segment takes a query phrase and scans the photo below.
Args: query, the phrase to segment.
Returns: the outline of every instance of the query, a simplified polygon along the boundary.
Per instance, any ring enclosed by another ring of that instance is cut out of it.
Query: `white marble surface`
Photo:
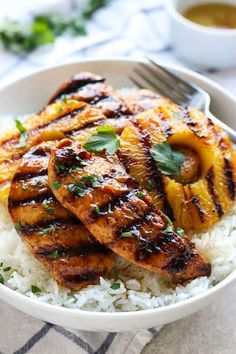
[[[144,349],[142,354],[226,354],[236,354],[236,283],[235,285],[226,291],[226,292],[219,301],[204,309],[197,313],[175,322],[164,327],[158,334]]]

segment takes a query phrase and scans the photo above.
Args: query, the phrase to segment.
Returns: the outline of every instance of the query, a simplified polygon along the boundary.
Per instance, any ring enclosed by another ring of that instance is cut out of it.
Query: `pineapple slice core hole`
[[[180,183],[184,185],[193,183],[197,181],[200,177],[201,173],[201,161],[199,156],[196,151],[188,147],[177,145],[172,145],[172,148],[177,151],[179,151],[183,153],[185,157],[185,159],[181,167],[180,173],[178,174],[172,175],[171,178]]]

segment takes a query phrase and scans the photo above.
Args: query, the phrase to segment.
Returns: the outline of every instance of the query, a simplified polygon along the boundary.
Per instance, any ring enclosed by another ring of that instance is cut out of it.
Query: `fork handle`
[[[236,144],[236,131],[223,122],[217,118],[210,112],[208,112],[207,115],[207,117],[211,119],[211,120],[222,128],[230,137],[232,142]]]

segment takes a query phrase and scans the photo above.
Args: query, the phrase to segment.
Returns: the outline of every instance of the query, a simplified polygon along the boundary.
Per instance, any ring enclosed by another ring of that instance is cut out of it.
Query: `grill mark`
[[[168,262],[163,268],[164,269],[172,273],[172,274],[176,274],[180,272],[183,272],[186,268],[190,260],[191,260],[197,256],[197,254],[195,250],[188,246],[186,247],[183,246],[182,248],[182,252],[175,252],[178,254],[173,254],[169,261]],[[206,270],[207,269],[204,269],[203,270],[204,275]],[[209,273],[207,270],[207,274]],[[205,268],[205,264],[204,267]]]
[[[62,275],[65,282],[74,284],[86,281],[92,281],[98,279],[98,277],[103,275],[107,273],[107,269],[102,268],[101,270],[89,270],[82,272],[81,273],[72,275],[73,274],[66,275]]]
[[[197,126],[197,122],[193,121],[190,115],[188,107],[182,107],[182,112],[183,118],[185,122],[187,125],[191,130],[197,137],[201,137],[201,135],[199,135],[199,130]]]
[[[58,99],[64,95],[68,95],[74,93],[80,89],[88,85],[96,84],[97,83],[101,83],[105,82],[105,79],[101,77],[95,79],[95,77],[93,78],[89,77],[91,78],[76,78],[76,75],[72,80],[65,85],[65,87],[60,90],[50,99],[49,104],[53,103],[54,102]]]
[[[211,196],[211,198],[214,204],[219,218],[221,218],[224,214],[224,212],[223,211],[217,195],[216,196],[214,185],[214,173],[213,168],[214,167],[210,168],[206,176],[207,183],[208,185],[208,189]]]
[[[89,219],[88,223],[92,223],[96,221],[97,219],[105,216],[112,215],[112,214],[115,210],[117,208],[129,201],[133,196],[137,194],[138,191],[136,190],[132,190],[134,191],[129,192],[131,191],[126,192],[124,195],[117,197],[110,201],[100,206],[99,207],[99,216],[94,209],[94,211],[92,213],[88,218]]]
[[[35,254],[42,257],[47,258],[51,258],[53,252],[58,251],[60,255],[60,258],[66,257],[77,256],[87,256],[93,254],[108,254],[111,252],[101,244],[97,242],[93,243],[89,242],[81,245],[77,245],[74,247],[67,247],[58,245],[57,247],[56,245],[45,247],[39,247]]]
[[[165,246],[173,242],[179,242],[177,241],[179,240],[176,241],[177,237],[177,235],[173,232],[163,233],[162,235],[161,230],[157,238],[151,238],[149,237],[140,239],[139,244],[138,250],[136,252],[135,257],[138,262],[141,262],[151,255],[158,253],[163,253],[165,249]]]
[[[235,182],[233,178],[233,171],[230,162],[227,158],[224,158],[224,172],[226,179],[227,186],[230,198],[233,200],[235,199]]]
[[[90,122],[85,124],[81,127],[76,129],[70,130],[66,132],[65,131],[65,136],[70,137],[72,137],[82,130],[83,130],[103,125],[106,121],[106,120],[102,119],[104,120],[93,121],[95,122]]]
[[[28,198],[25,199],[15,200],[11,198],[9,198],[9,204],[8,204],[10,208],[14,208],[22,206],[23,207],[28,206],[32,206],[38,204],[43,204],[52,202],[57,201],[57,200],[53,194],[49,192],[46,192],[46,193]]]
[[[150,135],[147,131],[145,132],[143,131],[143,127],[136,121],[132,122],[138,130],[139,139],[143,147],[143,151],[145,154],[147,158],[146,160],[147,164],[146,172],[148,176],[151,180],[154,185],[155,188],[158,193],[160,198],[163,198],[163,202],[168,213],[167,215],[173,222],[173,218],[172,220],[174,214],[172,209],[167,199],[163,183],[161,174],[157,171],[156,164],[149,151],[152,146],[151,143],[150,139]]]
[[[38,223],[32,224],[22,224],[20,229],[19,232],[25,236],[29,236],[34,233],[36,233],[54,225],[56,228],[55,232],[60,226],[60,229],[68,229],[69,231],[69,228],[75,226],[82,225],[82,224],[79,219],[78,219],[74,217],[64,218],[63,220],[62,218],[53,220],[43,220]],[[53,232],[49,234],[49,235],[53,233]],[[38,236],[41,237],[43,236]]]
[[[191,201],[194,205],[196,208],[198,212],[199,217],[202,223],[206,222],[205,221],[205,217],[204,212],[201,207],[200,202],[198,197],[194,196],[192,196]]]
[[[52,150],[48,147],[36,146],[35,148],[31,149],[29,153],[27,153],[27,159],[34,159],[44,157],[50,157],[51,151]]]
[[[53,123],[70,118],[72,118],[77,114],[83,111],[86,107],[86,105],[84,105],[80,107],[69,113],[65,112],[67,114],[62,115],[58,117],[55,117],[55,119],[51,121],[37,126],[31,129],[27,130],[28,135],[31,136],[38,130],[47,127]],[[19,142],[20,134],[16,133],[16,135],[10,137],[1,144],[0,147],[4,147],[11,144],[14,148],[14,143],[18,143]],[[25,152],[25,151],[20,155],[22,156]],[[12,159],[13,160],[15,157],[12,158]]]
[[[116,233],[117,239],[121,239],[120,237],[121,233],[126,232],[131,232],[133,236],[134,235],[139,238],[140,234],[139,228],[140,229],[147,221],[147,217],[153,215],[151,214],[151,210],[149,207],[144,213],[143,215],[139,215],[136,217],[129,223],[123,227],[123,225],[121,228],[117,228]],[[146,240],[145,238],[144,240]]]
[[[56,123],[69,119],[73,118],[78,114],[82,112],[86,107],[86,105],[84,105],[70,112],[69,113],[65,112],[66,114],[60,116],[55,118],[55,119],[49,122],[42,124],[38,126],[34,129],[29,131],[31,134],[35,131],[39,129],[45,128],[55,123],[56,121]]]
[[[48,169],[47,168],[43,168],[43,169],[29,173],[22,172],[18,172],[14,175],[13,182],[15,182],[21,180],[31,179],[37,177],[47,177],[48,173]]]
[[[170,125],[166,125],[162,127],[162,130],[167,138],[171,136],[173,133],[172,134],[172,129]]]

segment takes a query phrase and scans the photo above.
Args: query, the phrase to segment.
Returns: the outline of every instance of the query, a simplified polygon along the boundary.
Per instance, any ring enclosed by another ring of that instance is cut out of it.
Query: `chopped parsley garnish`
[[[148,181],[147,186],[146,188],[148,192],[151,192],[153,190],[154,186],[154,184],[150,181]]]
[[[18,221],[16,221],[15,226],[15,230],[18,231],[21,229],[21,223],[18,219]]]
[[[67,96],[64,95],[61,99],[62,103],[67,103]]]
[[[61,184],[56,180],[52,182],[52,189],[57,190],[61,187]]]
[[[11,270],[11,267],[7,267],[2,270],[5,272],[7,272]]]
[[[25,190],[28,189],[28,185],[23,181],[21,182],[22,188],[23,189]]]
[[[164,230],[161,230],[161,233],[164,234],[169,233],[174,231],[173,226],[172,225],[168,225]]]
[[[182,117],[180,113],[178,112],[174,112],[173,115],[174,118],[179,120],[183,118]]]
[[[53,214],[54,210],[51,206],[50,208],[50,205],[47,204],[43,204],[43,208],[50,214]]]
[[[99,207],[95,207],[95,212],[99,217],[100,215],[100,208]]]
[[[3,262],[1,262],[0,265],[1,268],[3,266]]]
[[[0,283],[3,284],[4,284],[4,279],[2,275],[0,273]]]
[[[120,289],[120,283],[116,282],[115,282],[109,287],[113,290],[116,290]]]
[[[67,185],[67,190],[71,193],[79,195],[81,197],[83,197],[86,189],[90,187],[98,187],[100,182],[99,183],[98,178],[96,175],[92,174],[88,174],[83,176],[80,181],[77,181],[74,183]],[[101,182],[101,179],[100,180]]]
[[[97,134],[92,135],[88,141],[84,145],[86,150],[94,153],[99,152],[106,150],[109,155],[113,155],[117,150],[120,145],[120,142],[116,135],[115,129],[113,127],[109,126],[102,126],[97,128]]]
[[[122,232],[120,235],[121,238],[128,238],[132,236],[132,232]]]
[[[59,258],[61,254],[62,253],[58,250],[54,250],[52,253],[52,259],[54,259],[54,260]]]
[[[82,171],[82,168],[78,166],[71,166],[69,169],[69,173],[70,173],[76,170],[78,171]]]
[[[27,130],[20,121],[21,120],[16,119],[15,122],[16,127],[18,130],[20,134],[19,144],[16,146],[20,148],[21,147],[25,147],[26,145],[26,141],[28,134]]]
[[[182,228],[178,227],[176,229],[177,234],[182,237],[184,236],[184,230]]]
[[[34,285],[32,285],[31,288],[31,290],[33,294],[38,293],[42,292],[41,291],[41,289]]]
[[[155,145],[154,147],[150,149],[150,152],[153,158],[157,163],[157,169],[162,173],[166,175],[179,174],[180,172],[181,167],[185,159],[185,157],[183,153],[179,151],[173,150],[170,145],[166,142],[163,142],[163,143]]]
[[[52,233],[53,232],[56,230],[56,226],[54,225],[49,226],[51,227],[46,228],[36,234],[40,236],[41,236]]]
[[[143,199],[144,199],[145,195],[142,191],[138,191],[137,194],[138,198]]]
[[[60,163],[56,163],[55,166],[55,170],[56,168],[57,172],[59,172],[67,170],[67,168],[64,164]]]
[[[166,215],[165,216],[166,219],[168,224],[172,225],[173,224],[170,218]]]
[[[111,214],[112,212],[112,207],[110,202],[108,205],[108,213]]]

